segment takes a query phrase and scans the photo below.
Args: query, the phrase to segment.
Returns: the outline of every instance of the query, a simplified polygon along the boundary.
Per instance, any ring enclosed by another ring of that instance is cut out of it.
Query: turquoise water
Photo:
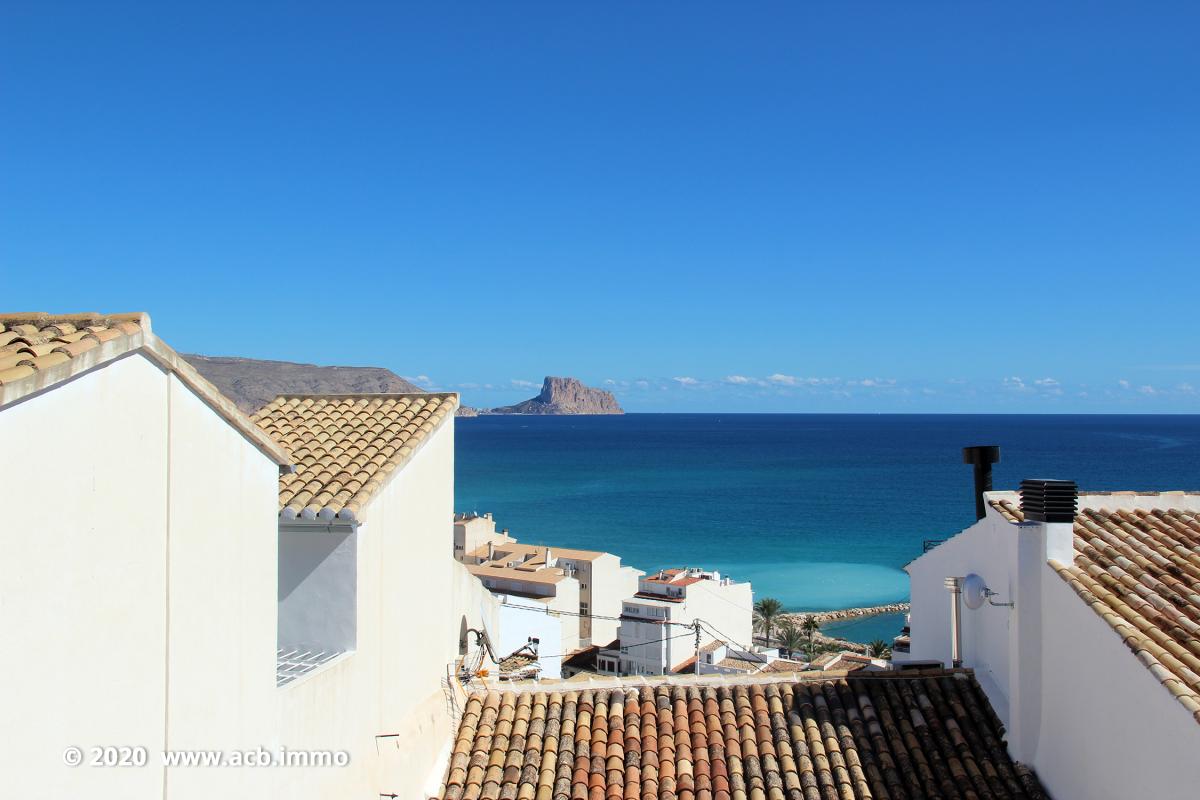
[[[483,417],[456,421],[456,508],[490,512],[521,541],[611,551],[642,570],[694,564],[753,581],[756,598],[773,595],[791,609],[820,610],[907,600],[909,583],[901,567],[922,552],[922,540],[949,536],[973,522],[972,473],[961,461],[962,445],[999,444],[1004,452],[995,477],[996,488],[1013,488],[1025,477],[1071,478],[1090,489],[1200,489],[1200,416],[821,415],[631,415],[603,417]]]
[[[900,633],[905,623],[903,612],[894,614],[882,614],[866,617],[831,622],[821,626],[821,632],[827,635],[855,642],[868,643],[878,639],[886,641],[890,646],[892,639]]]

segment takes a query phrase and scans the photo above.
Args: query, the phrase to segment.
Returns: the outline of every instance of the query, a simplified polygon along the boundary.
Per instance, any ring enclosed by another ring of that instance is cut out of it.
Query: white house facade
[[[696,656],[696,637],[690,627],[698,620],[702,621],[699,640],[701,647],[715,641],[727,642],[743,649],[750,648],[753,619],[751,583],[733,581],[717,572],[686,568],[665,570],[640,578],[638,594],[624,602],[619,627],[619,652],[600,649],[599,657],[618,661],[620,673],[626,675],[662,675],[677,671]]]
[[[0,598],[9,657],[0,664],[0,679],[11,689],[0,709],[0,730],[8,732],[0,757],[6,792],[15,797],[202,797],[217,780],[231,793],[269,791],[271,777],[242,770],[198,770],[168,774],[158,754],[166,748],[194,746],[229,748],[272,747],[274,736],[275,524],[278,474],[290,458],[152,333],[148,317],[136,315],[23,315],[0,319],[6,369],[0,372],[0,448],[30,479],[0,481],[0,498],[13,513],[0,528],[5,556],[0,562]],[[89,767],[93,747],[145,747],[146,764],[135,768]],[[84,765],[72,768],[63,762],[68,747],[81,747]]]
[[[468,629],[496,629],[496,601],[446,550],[452,534],[454,394],[281,398],[250,420],[154,335],[147,315],[0,316],[0,448],[28,479],[0,481],[0,497],[13,514],[1,528],[0,599],[9,656],[0,667],[0,679],[15,689],[0,707],[0,730],[9,731],[0,758],[6,796],[29,797],[151,798],[421,796],[436,786],[450,748],[458,683],[453,675]],[[161,753],[187,750],[222,753],[320,751],[342,753],[336,766],[166,768]],[[147,761],[128,768],[89,766],[93,748],[141,748]],[[82,749],[83,766],[65,764],[73,746]]]
[[[1034,769],[1051,796],[1059,800],[1147,797],[1195,798],[1200,780],[1200,601],[1200,495],[1179,492],[1078,494],[1078,510],[1047,510],[1038,493],[1057,482],[1030,481],[1021,493],[987,492],[980,521],[908,564],[912,590],[910,650],[893,654],[897,664],[932,661],[971,667],[1008,732],[1011,756]]]

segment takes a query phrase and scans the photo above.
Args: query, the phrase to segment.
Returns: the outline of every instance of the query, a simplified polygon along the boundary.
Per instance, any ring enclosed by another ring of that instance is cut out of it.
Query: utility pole
[[[700,622],[698,619],[693,622],[694,634],[695,659],[694,668],[694,675],[700,675],[700,653],[701,631]]]

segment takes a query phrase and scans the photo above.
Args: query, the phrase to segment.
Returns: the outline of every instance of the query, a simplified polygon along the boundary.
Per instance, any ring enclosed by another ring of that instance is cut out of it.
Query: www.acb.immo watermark
[[[218,750],[163,750],[154,752],[143,746],[128,746],[106,745],[89,747],[67,746],[62,753],[63,763],[69,767],[122,768],[139,768],[153,764],[175,768],[251,767],[339,768],[349,765],[350,757],[348,751],[291,749],[283,747],[272,749],[265,748]]]

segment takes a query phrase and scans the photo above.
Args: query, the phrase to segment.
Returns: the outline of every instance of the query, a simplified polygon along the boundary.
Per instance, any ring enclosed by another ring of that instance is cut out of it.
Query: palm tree
[[[819,625],[815,617],[811,615],[806,615],[801,622],[801,631],[807,636],[808,642],[808,658],[810,662],[813,658],[814,642],[814,637],[819,629]]]
[[[789,620],[785,620],[779,627],[779,634],[778,639],[780,644],[787,652],[790,659],[794,652],[802,647],[805,639],[805,636],[802,630]]]
[[[867,654],[875,658],[889,658],[891,654],[891,649],[887,642],[881,639],[875,639],[867,645]]]
[[[756,626],[763,631],[768,646],[770,645],[772,629],[774,622],[783,612],[782,603],[777,599],[767,597],[756,602],[754,608],[754,615]]]

